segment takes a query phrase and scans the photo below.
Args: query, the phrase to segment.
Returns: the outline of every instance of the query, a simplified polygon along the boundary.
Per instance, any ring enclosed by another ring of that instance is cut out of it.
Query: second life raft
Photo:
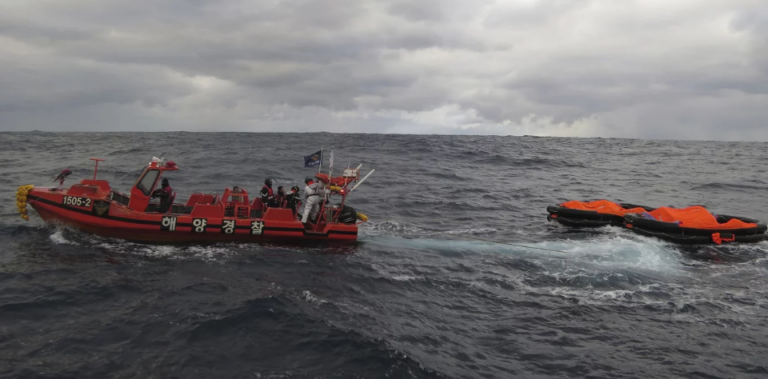
[[[634,232],[642,235],[655,237],[676,243],[693,244],[721,244],[725,242],[753,243],[763,241],[768,237],[765,233],[768,228],[764,222],[748,218],[724,215],[714,215],[705,208],[700,206],[693,206],[683,209],[661,207],[650,212],[627,214],[624,218],[624,225]]]

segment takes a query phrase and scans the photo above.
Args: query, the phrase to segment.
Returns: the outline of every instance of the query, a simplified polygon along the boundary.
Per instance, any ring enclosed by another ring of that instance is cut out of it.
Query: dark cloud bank
[[[538,1],[444,0],[396,1],[352,0],[172,1],[120,0],[101,2],[78,0],[8,1],[0,3],[0,130],[88,131],[92,130],[289,131],[541,135],[736,140],[768,140],[768,11],[763,0],[701,0],[622,2],[607,0]]]

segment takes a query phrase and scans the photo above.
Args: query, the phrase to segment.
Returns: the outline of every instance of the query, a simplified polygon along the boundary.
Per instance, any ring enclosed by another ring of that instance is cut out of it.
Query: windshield
[[[159,175],[159,170],[149,170],[144,176],[137,184],[137,188],[141,190],[145,195],[149,196],[154,185]]]

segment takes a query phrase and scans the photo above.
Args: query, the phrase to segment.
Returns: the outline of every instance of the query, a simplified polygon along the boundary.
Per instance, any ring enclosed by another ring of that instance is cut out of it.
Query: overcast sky
[[[768,0],[316,0],[170,0],[3,0],[0,4],[0,130],[89,131],[93,130],[192,131],[301,131],[582,136],[768,141]]]

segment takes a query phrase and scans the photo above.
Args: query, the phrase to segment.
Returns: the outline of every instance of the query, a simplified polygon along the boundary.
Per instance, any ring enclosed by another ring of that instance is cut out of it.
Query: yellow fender
[[[17,208],[21,217],[25,220],[29,220],[28,212],[26,206],[27,206],[28,194],[34,187],[34,185],[27,185],[25,186],[20,186],[17,191],[16,196],[16,202]]]
[[[368,220],[368,216],[365,215],[365,214],[358,212],[357,213],[357,219],[363,222],[367,222]]]

